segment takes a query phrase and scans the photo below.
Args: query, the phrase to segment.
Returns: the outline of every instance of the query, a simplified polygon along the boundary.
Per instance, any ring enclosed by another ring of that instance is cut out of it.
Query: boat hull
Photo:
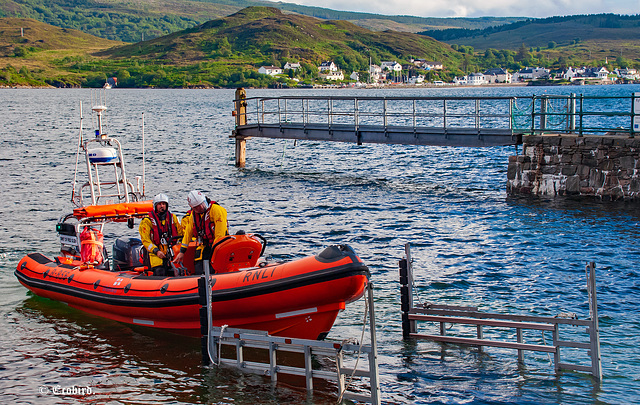
[[[332,246],[320,254],[293,261],[212,276],[212,325],[268,331],[272,335],[311,339],[321,338],[329,332],[339,312],[345,308],[345,304],[361,297],[368,279],[368,269],[352,251],[327,252]],[[66,303],[70,306],[95,315],[125,323],[142,325],[194,336],[201,335],[200,311],[206,299],[204,295],[199,293],[198,282],[202,276],[168,277],[147,276],[134,272],[114,272],[84,267],[78,262],[65,264],[36,253],[25,256],[19,263],[15,273],[20,283],[37,295]]]

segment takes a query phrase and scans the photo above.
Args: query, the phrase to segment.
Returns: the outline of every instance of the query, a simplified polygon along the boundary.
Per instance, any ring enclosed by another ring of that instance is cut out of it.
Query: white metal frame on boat
[[[95,114],[96,122],[95,137],[91,138],[83,136],[83,123],[82,102],[80,106],[80,127],[75,170],[72,192],[72,202],[79,207],[90,205],[105,204],[136,201],[144,198],[144,121],[143,125],[143,175],[136,177],[137,183],[136,187],[128,180],[121,143],[116,139],[104,132],[103,113],[107,110],[104,90],[96,96],[92,110]],[[76,187],[79,161],[80,154],[84,154],[88,180],[77,191]],[[107,161],[91,160],[90,151],[102,150],[114,148],[116,156],[111,160]],[[100,168],[113,169],[113,175],[106,181],[100,178]],[[96,149],[89,149],[94,145]],[[143,185],[139,185],[142,178]],[[106,191],[115,188],[112,192]]]

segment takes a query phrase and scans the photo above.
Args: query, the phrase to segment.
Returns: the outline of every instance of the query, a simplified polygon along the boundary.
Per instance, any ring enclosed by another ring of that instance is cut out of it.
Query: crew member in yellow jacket
[[[171,260],[173,257],[173,252],[171,248],[178,243],[183,233],[183,228],[177,217],[168,210],[169,204],[169,199],[167,195],[163,194],[157,194],[153,200],[153,209],[147,217],[143,218],[139,226],[139,231],[143,244],[149,255],[149,264],[154,275],[161,276],[174,275],[171,266]]]
[[[193,190],[187,195],[187,200],[191,210],[182,221],[184,228],[184,232],[180,252],[176,256],[173,262],[182,266],[183,257],[192,238],[196,238],[197,246],[194,261],[195,274],[199,275],[204,273],[203,263],[204,249],[213,247],[214,242],[227,235],[228,231],[227,211],[217,203],[209,199],[201,192],[197,190]]]

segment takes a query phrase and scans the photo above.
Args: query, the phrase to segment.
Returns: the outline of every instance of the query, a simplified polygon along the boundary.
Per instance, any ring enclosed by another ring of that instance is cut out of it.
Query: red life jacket
[[[103,234],[98,230],[86,226],[80,235],[81,247],[81,258],[84,263],[96,264],[100,264],[104,261],[103,252]]]
[[[176,243],[172,238],[179,236],[176,225],[173,221],[173,215],[167,210],[164,225],[155,211],[153,209],[148,215],[152,225],[151,230],[151,241],[157,246],[171,246]]]
[[[202,242],[210,245],[214,242],[215,238],[215,222],[211,220],[210,215],[210,209],[213,204],[218,204],[214,201],[211,201],[208,206],[204,214],[197,214],[192,209],[191,214],[193,217],[193,223],[197,239]]]

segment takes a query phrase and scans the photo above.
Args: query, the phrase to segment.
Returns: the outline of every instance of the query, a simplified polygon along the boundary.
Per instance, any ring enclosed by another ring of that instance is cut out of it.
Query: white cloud
[[[347,3],[342,0],[292,0],[291,2],[298,4],[328,8],[337,10],[365,12],[390,15],[410,15],[426,17],[469,17],[494,16],[542,17],[566,15],[608,13],[627,14],[640,14],[640,2],[636,0],[543,0],[533,1],[511,0],[352,0]]]

